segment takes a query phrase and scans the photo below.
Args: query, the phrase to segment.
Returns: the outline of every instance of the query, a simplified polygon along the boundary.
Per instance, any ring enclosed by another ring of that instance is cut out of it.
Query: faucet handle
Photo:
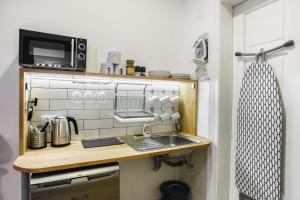
[[[173,133],[176,135],[180,133],[180,122],[179,124],[178,120],[174,121],[173,122],[173,126],[174,130],[173,128]]]

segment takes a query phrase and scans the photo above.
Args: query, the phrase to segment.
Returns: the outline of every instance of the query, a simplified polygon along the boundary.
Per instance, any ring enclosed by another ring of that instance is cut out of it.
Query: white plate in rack
[[[154,121],[154,117],[147,117],[131,118],[122,118],[116,115],[115,114],[114,119],[115,119],[120,122],[123,123],[138,122],[149,122]]]
[[[115,119],[121,123],[138,122],[147,122],[154,121],[154,117],[151,113],[143,112],[115,112],[114,120]]]
[[[171,78],[188,79],[192,78],[191,77],[190,74],[180,73],[173,73],[175,74],[171,74]]]
[[[149,71],[148,73],[150,77],[161,78],[166,78],[170,77],[171,74],[170,71],[164,70],[151,70],[153,71]]]

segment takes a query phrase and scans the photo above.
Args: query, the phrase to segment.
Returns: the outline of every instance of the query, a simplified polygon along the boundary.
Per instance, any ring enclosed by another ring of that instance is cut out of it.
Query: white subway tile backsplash
[[[47,143],[51,143],[51,135],[50,128],[47,128],[47,134],[46,138],[48,139],[46,139]]]
[[[96,84],[86,83],[85,85],[85,89],[89,89],[104,90],[114,90],[114,83],[107,84],[103,83],[101,84],[102,83]]]
[[[50,100],[50,110],[54,110],[71,109],[83,109],[83,103],[75,103],[71,100]]]
[[[154,111],[154,113],[156,113],[160,114],[161,113],[161,109],[159,108],[155,108]]]
[[[77,124],[79,132],[84,130],[84,121],[82,120],[76,120],[77,122]],[[73,125],[71,122],[71,130],[74,131],[75,130]]]
[[[139,96],[143,96],[143,91],[128,91],[128,96],[130,97]]]
[[[110,110],[112,109],[108,110],[101,110],[100,113],[100,119],[109,119],[114,117],[114,110]]]
[[[153,105],[150,105],[148,100],[146,100],[145,108],[148,109],[152,107],[155,109],[160,109],[162,106],[162,104],[159,102]],[[179,103],[173,103],[169,102],[171,103],[167,103],[163,105],[164,108],[177,108],[179,107]]]
[[[162,92],[164,91],[154,91],[154,92],[150,90],[149,90],[147,91],[146,92],[146,96],[150,96],[155,95],[160,96],[165,94],[173,96],[178,95],[179,95],[180,92],[176,90],[177,91],[168,91]]]
[[[114,100],[115,98],[115,91],[113,90],[100,90],[103,91],[105,93],[104,96],[105,99],[108,100]]]
[[[156,85],[152,85],[152,87],[147,87],[147,89],[145,90],[150,91],[152,90],[157,91],[170,91],[170,92],[174,91],[178,91],[180,90],[180,86],[178,85],[172,85],[158,84],[154,84]]]
[[[38,126],[44,124],[40,121],[34,121],[30,123],[33,125]]]
[[[114,115],[115,84],[93,83],[79,83],[70,79],[53,79],[31,78],[31,98],[39,98],[38,106],[34,109],[33,122],[39,124],[42,115],[49,115],[53,116],[60,115],[66,115],[74,117],[77,121],[80,134],[75,136],[73,124],[71,125],[72,133],[72,140],[76,140],[87,139],[122,136],[128,135],[141,134],[144,123],[140,122],[128,123],[121,123],[113,119]],[[131,104],[129,107],[135,109],[143,104],[137,102],[143,101],[143,95],[144,85],[132,84],[133,85],[120,84],[118,88],[118,95],[122,95],[131,98],[136,98],[135,104]],[[146,94],[146,99],[154,95],[150,92],[154,89],[154,94],[159,96],[163,95],[161,91],[165,91],[165,95],[179,95],[179,85],[154,85],[151,87],[147,87]],[[168,132],[172,131],[172,122],[169,120],[163,121],[159,120],[152,123],[152,129],[154,134],[164,132]],[[74,90],[81,92],[82,96],[78,103],[71,98]],[[164,105],[164,110],[171,112],[173,106],[178,111],[179,103],[176,104],[172,104]],[[84,95],[87,91],[91,91],[94,95],[93,99],[89,101],[84,100]],[[155,112],[160,113],[161,109],[160,102],[154,106]],[[96,94],[101,91],[105,93],[105,94],[103,99],[98,99]],[[146,110],[150,111],[150,105],[146,102]],[[137,100],[137,96],[141,96],[139,100]],[[126,104],[125,109],[129,106]]]
[[[95,139],[100,138],[100,131],[99,129],[96,129],[92,130],[86,130],[82,131],[82,134],[84,134],[83,139]]]
[[[68,116],[72,116],[73,117],[77,120],[84,119],[99,119],[100,114],[99,111],[100,110],[68,110]]]
[[[84,101],[84,96],[87,91],[91,91],[93,95],[93,99],[92,100],[98,101],[97,94],[97,92],[104,92],[103,99],[106,100],[113,100],[115,96],[115,91],[113,90],[91,90],[75,89],[68,89],[68,99],[72,99],[73,98],[72,96],[75,90],[76,92],[79,91],[80,91],[82,96],[82,100]]]
[[[172,120],[161,120],[162,124],[166,125],[167,124],[172,124]]]
[[[75,91],[77,92],[77,91],[81,92],[82,98],[83,101],[84,90],[78,89],[68,89],[68,99],[71,100],[74,98],[72,96]]]
[[[95,101],[91,103],[84,103],[84,109],[88,110],[101,109],[113,109],[114,101],[112,100],[107,100],[104,102],[99,103],[98,101]]]
[[[159,125],[163,124],[161,120],[158,120],[151,122],[151,125]],[[142,126],[142,125],[141,124],[141,126]]]
[[[64,108],[66,109],[68,108],[67,104],[68,106],[68,100],[51,100],[50,103],[50,109],[53,110],[59,110]]]
[[[120,96],[127,96],[128,92],[129,91],[126,91],[118,90],[117,94],[115,95]]]
[[[125,136],[126,134],[126,128],[112,128],[110,129],[100,129],[100,138],[115,137]]]
[[[55,111],[34,111],[33,114],[32,121],[37,121],[35,122],[41,121],[41,116],[47,115],[51,115],[55,116],[60,115],[65,115],[66,117],[67,113],[67,110],[59,110]]]
[[[33,108],[36,110],[49,110],[49,100],[38,100],[38,103],[36,107]]]
[[[92,130],[83,130],[79,131],[79,133],[77,136],[74,131],[73,133],[72,131],[71,140],[78,141],[85,139],[96,139],[100,138],[100,134],[98,133],[100,133],[99,129],[96,129]]]
[[[144,90],[145,85],[144,87],[144,85],[134,84],[130,85],[132,84],[120,84],[118,88],[118,90],[123,90],[127,91],[134,90],[138,91],[139,89],[140,91]]]
[[[84,84],[78,83],[73,83],[73,81],[71,80],[50,80],[50,88],[66,88],[64,89],[71,88],[77,88],[84,89]]]
[[[127,127],[127,134],[129,135],[142,134],[143,132],[143,126],[138,126],[140,127]]]
[[[84,105],[84,109],[87,110],[93,110],[97,109],[100,110],[102,105],[106,104],[106,102],[104,103],[99,103],[98,101],[94,100],[91,102],[87,102],[89,103],[85,102]]]
[[[163,108],[164,112],[172,113],[172,107],[165,107]]]
[[[84,120],[84,129],[90,129],[107,128],[112,128],[113,126],[113,119],[103,119],[99,120]]]
[[[49,88],[49,81],[48,79],[32,78],[31,81],[31,87],[36,88]]]
[[[114,125],[114,127],[131,127],[140,126],[139,122],[124,123],[122,123],[114,119],[114,123],[113,121]]]
[[[85,134],[81,133],[77,134],[79,135],[75,134],[76,133],[72,131],[71,136],[71,141],[78,141],[82,140],[82,139],[84,135]]]
[[[67,99],[67,89],[56,89],[38,88],[32,88],[31,92],[31,96],[32,98],[36,98],[36,97],[40,99]]]
[[[152,126],[152,133],[160,133],[171,132],[172,130],[172,124],[168,124],[164,125],[156,125]]]

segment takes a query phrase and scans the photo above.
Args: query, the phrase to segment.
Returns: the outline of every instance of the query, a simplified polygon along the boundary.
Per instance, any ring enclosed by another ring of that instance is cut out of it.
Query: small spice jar
[[[141,76],[141,67],[140,66],[136,66],[135,69],[135,76]]]
[[[140,72],[140,76],[146,76],[146,67],[142,66],[141,65]]]
[[[126,72],[127,75],[135,75],[135,73],[134,60],[127,60],[126,63],[127,63]]]

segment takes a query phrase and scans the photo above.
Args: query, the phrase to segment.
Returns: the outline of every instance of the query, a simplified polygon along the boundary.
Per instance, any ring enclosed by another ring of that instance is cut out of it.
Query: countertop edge
[[[17,163],[22,157],[26,157],[26,155],[19,156],[14,162],[13,165],[14,169],[20,172],[25,173],[41,173],[69,169],[83,167],[109,163],[115,162],[126,161],[145,158],[171,153],[175,153],[180,151],[191,150],[208,148],[211,143],[210,140],[206,139],[202,143],[190,145],[185,145],[181,147],[171,148],[173,147],[163,149],[145,152],[140,152],[142,153],[137,152],[137,154],[128,155],[124,156],[116,157],[109,159],[110,158],[102,159],[96,159],[92,161],[81,162],[66,164],[43,167],[44,168],[36,168],[22,167],[21,164]]]

